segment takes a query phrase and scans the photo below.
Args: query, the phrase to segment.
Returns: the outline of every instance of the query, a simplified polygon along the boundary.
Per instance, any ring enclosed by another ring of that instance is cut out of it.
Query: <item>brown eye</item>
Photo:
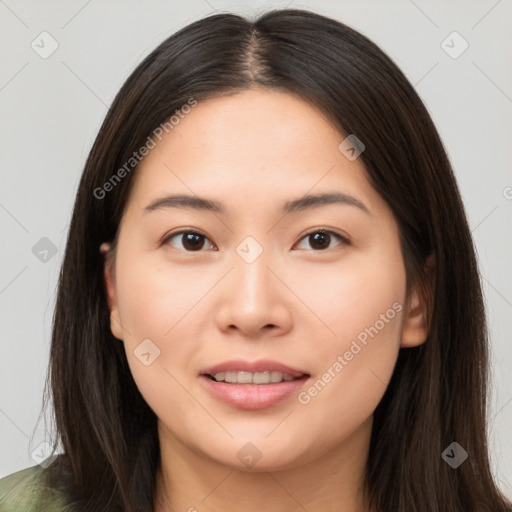
[[[168,244],[180,250],[183,250],[187,252],[198,252],[205,247],[205,240],[209,240],[206,236],[196,232],[192,231],[180,231],[182,232],[175,233],[167,237],[164,241],[164,243]],[[171,243],[174,238],[179,242],[175,243],[176,242]],[[213,247],[210,242],[210,247]]]
[[[340,235],[331,231],[321,230],[316,230],[318,231],[313,231],[304,236],[301,240],[306,240],[310,243],[310,248],[316,251],[320,251],[331,248],[331,243],[335,237],[342,242],[337,245],[343,245],[348,244],[348,240]]]

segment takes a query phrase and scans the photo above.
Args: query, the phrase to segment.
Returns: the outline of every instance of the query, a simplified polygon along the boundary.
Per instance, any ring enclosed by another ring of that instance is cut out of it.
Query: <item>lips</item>
[[[236,361],[229,361],[204,369],[199,375],[201,383],[212,396],[233,407],[250,410],[262,409],[274,406],[289,397],[299,392],[311,375],[300,369],[291,367],[275,361],[263,360],[252,362],[238,360]]]
[[[264,359],[253,362],[242,360],[237,360],[227,361],[205,369],[200,374],[213,377],[218,373],[235,372],[249,372],[253,374],[257,373],[274,372],[280,372],[295,378],[300,378],[305,375],[310,376],[306,371],[288,366],[282,363],[270,360],[262,360]]]
[[[254,372],[238,371],[228,371],[224,372],[219,372],[214,374],[213,376],[208,376],[217,382],[223,382],[235,384],[258,384],[258,385],[274,383],[279,383],[283,381],[290,381],[295,380],[300,377],[295,377],[289,374],[277,371]]]

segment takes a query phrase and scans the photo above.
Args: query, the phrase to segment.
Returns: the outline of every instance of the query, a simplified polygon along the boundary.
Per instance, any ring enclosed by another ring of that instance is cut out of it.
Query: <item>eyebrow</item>
[[[359,200],[349,195],[342,193],[320,193],[322,194],[306,195],[295,200],[285,202],[282,209],[282,213],[286,214],[327,205],[338,204],[353,206],[370,215],[369,209]],[[198,196],[182,195],[171,195],[154,200],[144,208],[144,212],[146,213],[164,208],[189,208],[197,210],[223,214],[227,213],[225,207],[219,202]]]

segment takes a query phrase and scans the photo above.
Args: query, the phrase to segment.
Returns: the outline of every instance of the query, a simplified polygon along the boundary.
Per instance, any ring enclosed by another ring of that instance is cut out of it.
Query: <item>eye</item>
[[[206,236],[200,233],[193,231],[179,231],[181,232],[174,233],[165,238],[162,243],[164,244],[168,244],[178,249],[183,250],[187,252],[197,252],[201,250],[205,245],[205,240],[209,240]],[[169,242],[174,239],[178,240],[177,244]],[[213,247],[211,243],[210,242],[210,246]]]
[[[338,234],[331,231],[320,229],[318,229],[305,235],[301,240],[309,240],[311,246],[315,251],[328,249],[331,248],[332,237],[334,237],[341,241],[341,245],[348,245],[349,243],[348,239]]]
[[[167,236],[162,243],[171,245],[173,247],[186,252],[200,252],[205,246],[205,241],[210,240],[204,235],[195,231],[181,231]],[[316,251],[320,251],[332,248],[331,242],[333,241],[333,237],[338,239],[341,243],[338,245],[349,245],[348,239],[337,233],[328,230],[318,229],[305,235],[301,240],[309,240],[311,248]],[[213,244],[209,243],[209,248],[215,250]],[[171,242],[174,238],[178,242]]]

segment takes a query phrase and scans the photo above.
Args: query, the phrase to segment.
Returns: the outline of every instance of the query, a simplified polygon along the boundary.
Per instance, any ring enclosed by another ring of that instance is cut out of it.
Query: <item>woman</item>
[[[118,93],[88,157],[77,195],[60,279],[54,320],[49,379],[59,437],[65,450],[46,468],[28,468],[1,480],[1,510],[40,510],[45,502],[56,510],[90,511],[261,510],[408,511],[512,511],[490,472],[486,437],[487,343],[483,301],[473,246],[462,202],[446,153],[424,105],[397,66],[370,40],[337,21],[306,11],[285,9],[269,12],[252,21],[233,14],[214,15],[191,24],[163,42],[137,67]]]

